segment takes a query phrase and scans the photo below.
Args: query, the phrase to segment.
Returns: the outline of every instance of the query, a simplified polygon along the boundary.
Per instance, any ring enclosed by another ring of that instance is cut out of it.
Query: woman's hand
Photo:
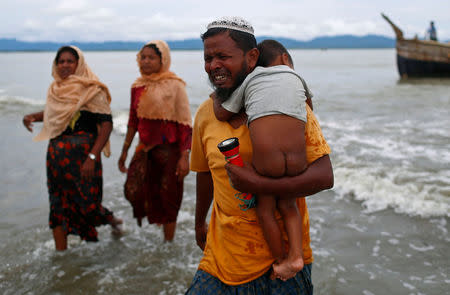
[[[88,157],[87,158],[84,162],[81,168],[81,177],[85,179],[89,179],[93,177],[95,174],[95,160],[92,159]]]
[[[29,114],[23,117],[23,123],[26,129],[31,132],[33,131],[32,129],[33,125],[32,122],[36,121],[35,120],[34,116],[31,114]]]
[[[123,173],[127,173],[128,169],[126,168],[125,163],[127,156],[127,151],[122,151],[121,155],[119,159],[118,164],[119,171],[121,171]]]
[[[128,151],[131,145],[135,135],[137,131],[136,129],[128,125],[127,130],[127,131],[122,149],[122,151],[118,161],[118,166],[119,170],[123,173],[127,173],[128,170],[126,166],[125,167],[125,162],[127,158]]]
[[[253,166],[248,163],[244,163],[244,167],[242,167],[228,163],[225,165],[228,175],[233,187],[234,188],[239,191],[244,192],[256,193],[255,189],[258,189],[257,181],[260,176],[253,167]]]
[[[178,161],[176,168],[176,174],[178,177],[178,181],[182,181],[184,178],[189,172],[189,151],[187,150],[182,152],[179,160]]]
[[[33,122],[39,122],[43,121],[43,111],[39,112],[26,115],[23,118],[23,123],[26,129],[31,132],[33,131],[32,126],[33,128]]]

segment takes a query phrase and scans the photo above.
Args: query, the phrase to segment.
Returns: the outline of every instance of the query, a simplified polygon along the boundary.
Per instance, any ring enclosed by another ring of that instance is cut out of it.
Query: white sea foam
[[[417,288],[411,284],[404,282],[403,281],[403,285],[404,287],[410,289],[408,290],[413,290]]]
[[[0,106],[14,106],[21,105],[40,106],[44,106],[45,104],[45,100],[38,100],[24,97],[16,96],[1,95],[0,98]]]
[[[441,218],[437,219],[432,219],[430,222],[436,225],[439,230],[441,230],[442,234],[442,236],[447,237],[445,238],[447,242],[450,242],[450,237],[448,237],[447,222],[448,221],[444,218]]]
[[[320,123],[322,129],[327,129],[344,130],[349,133],[356,131],[359,131],[363,129],[363,126],[357,121],[344,121],[346,122],[338,121],[322,121],[320,120],[320,116],[318,114],[314,114]]]
[[[397,239],[389,239],[388,242],[393,245],[398,245],[400,241]]]
[[[324,249],[320,249],[320,248],[318,249],[314,249],[314,255],[320,257],[328,257],[332,256],[332,253]]]
[[[445,138],[434,139],[434,145],[431,138],[436,137],[435,132],[436,128],[425,128],[424,133],[421,133],[421,137],[428,138],[427,144],[418,144],[410,140],[417,131],[414,127],[403,127],[393,131],[386,130],[377,133],[373,130],[355,130],[360,127],[348,126],[345,122],[341,128],[334,125],[330,134],[335,135],[329,140],[332,146],[334,152],[340,152],[344,154],[350,150],[355,149],[355,154],[347,156],[354,157],[365,157],[387,159],[413,161],[418,158],[424,158],[430,161],[450,163],[450,155],[449,144],[443,144],[439,141],[445,141]],[[447,130],[447,138],[450,138]],[[442,132],[442,127],[440,130],[436,132]],[[330,126],[335,124],[326,124]],[[334,143],[333,138],[337,140]]]
[[[373,248],[372,251],[372,256],[376,257],[379,256],[380,245],[380,241],[378,240],[377,239],[376,244]]]
[[[21,111],[25,107],[40,107],[44,108],[45,104],[45,100],[39,100],[25,97],[4,95],[0,95],[0,110],[4,109],[8,111],[20,109]],[[113,111],[114,131],[121,135],[125,135],[127,130],[128,116],[128,110],[124,111]]]
[[[347,223],[347,227],[354,229],[359,232],[365,232],[367,231],[367,227],[366,226],[362,226],[355,223]]]
[[[435,247],[431,245],[427,246],[417,246],[411,243],[410,242],[409,247],[417,251],[422,252],[431,251],[435,249]]]
[[[433,216],[450,216],[450,202],[449,198],[436,192],[443,186],[448,186],[448,183],[443,184],[435,183],[426,184],[410,181],[398,181],[397,176],[407,173],[406,169],[397,168],[387,169],[388,168],[381,169],[376,167],[366,168],[362,167],[356,168],[344,168],[338,167],[334,169],[336,191],[343,197],[349,195],[362,202],[366,212],[374,212],[383,210],[388,208],[392,208],[398,213],[402,213],[414,216],[430,217]],[[417,179],[414,173],[410,172],[409,179]]]
[[[120,283],[124,283],[124,279],[120,275],[121,272],[126,269],[127,265],[125,264],[121,264],[123,265],[110,269],[106,269],[101,272],[101,277],[98,281],[98,285],[100,286],[104,285]]]
[[[113,114],[114,131],[121,135],[125,135],[127,131],[127,127],[129,114],[128,111],[114,111]]]

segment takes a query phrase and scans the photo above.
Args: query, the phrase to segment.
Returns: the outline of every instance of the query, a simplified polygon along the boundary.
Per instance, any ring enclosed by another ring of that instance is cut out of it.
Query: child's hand
[[[229,112],[229,111],[222,107],[222,101],[218,99],[216,95],[214,94],[215,95],[211,96],[213,99],[213,109],[217,120],[222,121],[228,121],[234,114],[233,112]]]
[[[243,125],[247,123],[247,118],[249,117],[244,113],[246,112],[240,111],[242,112],[233,115],[228,121],[229,124],[235,129],[236,129]]]

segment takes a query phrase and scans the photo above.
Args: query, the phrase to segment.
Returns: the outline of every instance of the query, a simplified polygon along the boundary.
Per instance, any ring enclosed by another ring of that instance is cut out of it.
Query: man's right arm
[[[307,196],[315,194],[320,191],[332,188],[334,184],[334,179],[333,170],[329,155],[324,155],[309,165],[307,169],[302,173],[296,176],[289,177],[273,178],[265,177],[258,174],[252,166],[248,164],[244,167],[239,167],[235,165],[226,164],[227,171],[234,188],[240,191],[258,194],[273,194],[282,197],[290,197]]]
[[[208,226],[206,222],[206,218],[213,199],[213,184],[212,177],[210,172],[197,172],[196,179],[196,200],[195,221],[196,241],[198,246],[203,250],[205,248]]]

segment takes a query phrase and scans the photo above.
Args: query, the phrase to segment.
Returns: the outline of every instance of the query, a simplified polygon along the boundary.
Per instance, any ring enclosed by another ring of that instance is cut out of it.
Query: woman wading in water
[[[64,46],[58,50],[52,68],[52,74],[54,80],[49,87],[45,110],[24,116],[23,123],[28,130],[32,133],[33,122],[43,122],[43,128],[34,141],[49,140],[46,165],[47,169],[47,182],[50,204],[49,225],[53,232],[56,250],[67,250],[67,234],[79,235],[82,240],[89,241],[98,241],[96,227],[105,224],[111,225],[114,233],[121,233],[118,225],[122,223],[121,219],[115,218],[111,211],[102,206],[102,187],[103,183],[102,174],[101,153],[102,149],[107,157],[110,153],[108,141],[112,128],[112,119],[110,107],[111,98],[107,87],[101,83],[85,62],[82,51],[73,46]]]
[[[141,75],[132,85],[130,110],[128,128],[118,165],[120,171],[127,174],[127,179],[125,185],[125,195],[133,208],[133,212],[139,226],[142,224],[142,218],[147,218],[148,222],[163,225],[164,237],[165,241],[172,241],[174,237],[178,212],[180,208],[183,194],[183,181],[189,170],[189,155],[192,133],[190,108],[185,88],[185,82],[174,73],[169,71],[170,63],[170,51],[166,42],[159,40],[147,43],[137,54],[137,60]],[[128,150],[137,131],[139,135],[139,142],[128,169],[125,166]]]

